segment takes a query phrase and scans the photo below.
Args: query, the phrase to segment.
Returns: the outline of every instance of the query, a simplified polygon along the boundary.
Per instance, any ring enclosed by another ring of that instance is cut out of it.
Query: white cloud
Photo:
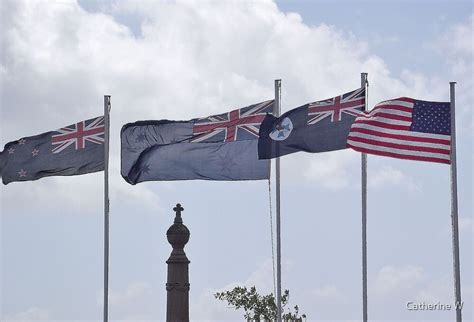
[[[115,291],[110,292],[109,297],[111,307],[112,306],[122,306],[127,304],[131,301],[135,301],[143,297],[147,297],[151,295],[152,291],[151,286],[146,283],[142,282],[137,282],[129,285],[127,289],[123,292]]]
[[[51,320],[52,318],[51,311],[47,309],[35,307],[31,307],[26,310],[27,311],[17,313],[13,315],[5,317],[5,320],[2,319],[2,321],[28,322],[31,321],[44,321]]]
[[[442,35],[438,41],[438,46],[444,49],[449,55],[454,56],[472,57],[474,50],[473,46],[474,40],[474,34],[473,30],[474,20],[474,14],[471,15],[466,22],[456,24],[452,26]]]
[[[412,95],[426,97],[425,93],[433,93],[433,84],[423,76],[406,71],[401,80],[394,78],[381,58],[370,54],[368,45],[351,34],[325,24],[311,26],[305,25],[297,13],[281,13],[274,2],[268,0],[254,3],[226,2],[201,3],[188,1],[174,3],[121,1],[105,2],[104,7],[110,6],[113,12],[139,15],[141,22],[141,37],[136,38],[127,26],[119,23],[110,15],[86,12],[73,1],[54,3],[27,1],[6,1],[10,18],[3,23],[4,47],[1,63],[3,72],[1,80],[3,105],[11,108],[2,110],[2,140],[7,140],[56,128],[74,120],[101,114],[102,94],[112,94],[112,168],[115,174],[119,168],[119,131],[121,124],[139,119],[185,119],[213,114],[273,97],[273,79],[283,78],[283,111],[317,99],[324,99],[358,87],[361,71],[369,72],[371,100],[375,102],[395,95]],[[338,152],[311,158],[308,179],[322,182],[325,187],[336,189],[348,186],[348,180],[344,168],[357,157]],[[139,194],[154,204],[149,193]]]
[[[406,310],[405,306],[408,301],[430,303],[454,304],[453,278],[451,274],[445,275],[434,275],[423,268],[424,267],[407,265],[405,266],[384,266],[372,277],[369,276],[369,295],[371,304],[377,315],[388,317],[392,314],[393,316],[397,316],[404,320],[416,318],[412,312]],[[463,300],[466,304],[472,302],[473,290],[472,285],[468,278],[464,277],[462,287]],[[468,319],[472,315],[472,311],[468,306],[464,310],[464,317]],[[428,319],[435,317],[434,315],[427,315],[423,318]],[[432,312],[423,312],[423,314],[435,314]]]
[[[465,217],[459,216],[458,220],[459,230],[462,233],[468,233],[473,234],[474,232],[474,221],[472,217]]]
[[[12,183],[5,187],[0,187],[1,193],[2,205],[1,212],[7,214],[13,214],[18,211],[32,211],[32,206],[36,209],[43,211],[56,211],[60,209],[63,214],[99,215],[103,212],[104,194],[103,189],[104,185],[103,172],[81,176],[65,177],[52,177],[40,179],[41,185],[36,182],[16,183]],[[151,190],[145,185],[141,185],[132,187],[128,184],[119,176],[113,176],[114,171],[110,171],[109,180],[109,197],[111,201],[111,211],[116,211],[125,206],[134,206],[138,201],[143,209],[145,213],[147,209],[152,210],[154,214],[159,213],[163,213],[161,207],[161,203],[156,193]],[[26,197],[30,202],[24,203]],[[70,209],[65,212],[64,209]]]
[[[409,290],[413,288],[424,279],[424,268],[417,266],[404,266],[400,267],[390,266],[383,266],[378,272],[370,286],[371,291],[378,296],[385,296],[403,291]]]
[[[411,192],[420,192],[422,189],[421,184],[416,182],[414,179],[398,169],[396,169],[391,166],[384,166],[380,168],[371,169],[368,175],[368,183],[370,187],[377,188],[386,188],[389,186],[400,186],[407,190]]]
[[[289,179],[289,182],[300,184],[302,180],[305,182],[314,183],[319,187],[324,189],[337,190],[348,188],[354,182],[360,178],[360,173],[356,170],[360,168],[360,163],[356,162],[360,159],[360,154],[353,151],[337,151],[329,153],[309,154],[311,153],[298,153],[290,155],[282,159],[282,172],[283,180]],[[302,172],[300,169],[306,169]]]
[[[451,303],[453,300],[453,285],[452,276],[444,276],[446,277],[435,280],[431,280],[418,290],[414,296],[413,300],[416,300],[420,302],[433,303],[441,302],[442,303]]]
[[[446,60],[451,70],[450,81],[457,81],[456,90],[456,97],[457,119],[458,130],[472,139],[473,116],[472,112],[474,104],[473,105],[474,96],[473,92],[474,80],[472,76],[474,72],[473,64],[474,46],[474,30],[473,26],[474,22],[474,13],[466,21],[453,25],[439,37],[433,46]]]
[[[312,292],[314,296],[318,301],[325,300],[339,300],[342,296],[341,292],[340,291],[336,286],[331,285],[327,285],[316,289]]]
[[[230,307],[225,303],[217,300],[214,296],[214,293],[229,289],[220,289],[204,288],[198,298],[190,301],[190,314],[195,320],[200,321],[238,321],[242,319],[243,313],[234,309],[235,308]],[[230,287],[233,288],[234,286]]]
[[[448,319],[450,312],[445,312],[445,315],[438,315],[440,312],[420,312],[423,316],[415,314],[411,311],[406,310],[406,302],[411,301],[415,302],[453,304],[453,286],[452,275],[435,275],[430,271],[420,266],[410,265],[388,265],[382,267],[374,273],[369,273],[368,280],[369,284],[368,295],[369,315],[373,320],[406,321],[423,321],[439,320],[443,318]],[[361,314],[360,297],[354,297],[354,293],[345,292],[347,285],[336,284],[324,285],[308,292],[302,304],[304,311],[309,307],[314,308],[311,312],[310,319],[315,319],[323,321],[346,321],[350,318],[354,319]],[[472,302],[472,287],[468,277],[464,276],[465,283],[462,284],[462,291],[463,299],[466,304]],[[468,319],[472,315],[471,311],[468,307],[464,312],[464,317]],[[344,314],[338,309],[344,306]]]
[[[130,187],[119,176],[119,132],[122,124],[141,119],[186,119],[218,113],[273,97],[273,79],[283,78],[283,111],[311,101],[328,98],[360,86],[360,72],[369,72],[369,105],[388,98],[402,96],[436,99],[442,97],[444,81],[407,70],[399,77],[393,75],[383,59],[371,53],[369,44],[361,42],[349,32],[324,24],[307,26],[298,14],[283,14],[272,1],[246,2],[228,1],[203,3],[195,1],[160,2],[113,1],[113,11],[139,15],[142,33],[136,38],[128,27],[107,14],[86,12],[74,1],[51,2],[2,0],[1,44],[2,53],[0,57],[1,119],[0,139],[3,143],[23,136],[36,134],[102,113],[102,94],[112,94],[111,199],[113,210],[125,205],[144,204],[151,208],[160,207],[160,198],[145,184]],[[18,210],[11,211],[15,202],[23,207],[61,208],[59,202],[86,210],[88,214],[102,204],[102,176],[97,174],[72,178],[49,178],[37,183],[14,184],[0,188],[3,200],[2,212],[16,214]],[[320,183],[322,187],[336,190],[351,187],[351,182],[359,178],[360,155],[350,150],[326,154],[299,154],[285,158],[284,164],[292,165],[285,174],[294,178]],[[452,29],[456,44],[450,54],[453,74],[463,78],[466,85],[459,86],[460,104],[472,111],[472,52],[465,45],[473,34],[468,23]],[[423,280],[424,269],[412,266],[399,268],[388,265],[376,275],[374,289],[381,294],[389,293],[401,286]],[[240,319],[242,314],[231,311],[212,297],[217,289],[206,289],[192,307],[196,318]],[[134,302],[135,306],[120,316],[138,317],[136,307],[151,288],[139,283],[111,293],[114,303]],[[242,283],[254,284],[267,293],[272,289],[271,265],[264,264]],[[382,168],[371,180],[377,185],[398,184],[409,179],[397,169]],[[315,291],[315,296],[336,296],[338,287],[327,286]],[[21,201],[24,194],[28,195],[28,205]],[[237,283],[230,283],[222,289],[231,287]]]
[[[159,313],[163,314],[165,308],[160,308],[157,312],[156,303],[161,295],[156,293],[153,287],[147,282],[138,281],[129,284],[123,289],[119,290],[111,288],[109,290],[109,314],[113,319],[130,321],[137,320],[155,320],[161,317]],[[102,307],[103,303],[103,290],[101,290],[97,296],[96,302],[98,306]]]

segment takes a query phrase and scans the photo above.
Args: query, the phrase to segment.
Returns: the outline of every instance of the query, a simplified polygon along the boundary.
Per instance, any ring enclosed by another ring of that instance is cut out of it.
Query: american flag
[[[79,122],[75,124],[57,130],[58,134],[52,135],[51,140],[53,145],[58,145],[52,149],[52,153],[60,153],[68,147],[74,144],[76,150],[84,149],[87,141],[94,144],[104,144],[104,116],[93,119]]]
[[[193,121],[193,136],[189,142],[229,142],[248,139],[258,139],[259,135],[259,127],[267,113],[271,113],[273,108],[273,100],[269,100],[264,102],[222,114],[199,119]]]
[[[331,117],[331,122],[336,122],[341,121],[343,114],[354,116],[360,115],[362,109],[365,108],[365,88],[361,88],[351,92],[326,100],[314,102],[308,105],[308,125],[312,125],[317,123],[327,117]]]
[[[371,112],[365,112],[357,117],[352,125],[348,138],[347,145],[357,151],[366,153],[405,159],[443,163],[450,164],[451,126],[450,102],[432,102],[416,100],[411,98],[403,97],[378,103]]]

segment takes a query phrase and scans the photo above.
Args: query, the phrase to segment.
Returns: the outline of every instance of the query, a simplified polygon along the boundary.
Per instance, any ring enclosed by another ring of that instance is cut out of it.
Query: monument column
[[[168,273],[166,286],[167,294],[167,313],[166,322],[189,322],[189,291],[190,287],[189,280],[188,266],[190,262],[187,257],[184,251],[184,247],[189,240],[190,234],[189,230],[183,223],[181,212],[184,210],[179,203],[173,209],[176,214],[173,225],[168,229],[167,234],[168,242],[172,245],[173,249],[169,258],[166,262],[168,265]]]

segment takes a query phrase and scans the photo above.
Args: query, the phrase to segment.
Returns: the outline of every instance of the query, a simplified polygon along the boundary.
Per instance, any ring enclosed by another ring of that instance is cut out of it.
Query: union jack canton
[[[76,150],[84,149],[87,141],[88,142],[99,145],[104,143],[104,117],[103,116],[93,119],[84,121],[56,130],[60,133],[52,136],[52,145],[58,145],[52,149],[52,153],[59,153],[74,143]]]
[[[259,136],[259,128],[267,113],[272,113],[273,109],[273,100],[263,102],[239,109],[230,112],[203,118],[193,120],[193,136],[189,142],[228,142],[244,140],[256,140]]]
[[[312,125],[317,123],[327,117],[331,117],[331,122],[340,122],[343,114],[354,116],[360,115],[365,106],[365,88],[361,88],[351,92],[325,100],[309,103],[308,108],[308,119],[307,124]]]

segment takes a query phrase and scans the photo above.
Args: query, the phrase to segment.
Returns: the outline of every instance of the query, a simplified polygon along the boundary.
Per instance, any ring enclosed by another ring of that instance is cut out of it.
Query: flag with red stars
[[[79,175],[104,170],[104,117],[97,117],[92,119],[81,121],[63,128],[33,136],[23,138],[7,143],[0,155],[0,174],[4,184],[17,181],[30,181],[49,176],[64,176]]]

